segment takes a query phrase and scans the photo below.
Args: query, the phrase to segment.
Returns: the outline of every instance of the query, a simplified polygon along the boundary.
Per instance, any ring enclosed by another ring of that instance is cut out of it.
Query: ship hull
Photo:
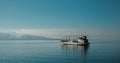
[[[62,45],[87,45],[85,46],[89,45],[89,43],[85,43],[75,42],[61,42]]]

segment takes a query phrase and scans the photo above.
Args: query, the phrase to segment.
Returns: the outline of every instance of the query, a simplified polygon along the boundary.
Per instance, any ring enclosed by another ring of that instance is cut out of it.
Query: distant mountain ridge
[[[22,35],[15,33],[4,33],[0,32],[0,40],[52,40],[52,38],[49,38],[42,36],[30,35],[26,34]]]

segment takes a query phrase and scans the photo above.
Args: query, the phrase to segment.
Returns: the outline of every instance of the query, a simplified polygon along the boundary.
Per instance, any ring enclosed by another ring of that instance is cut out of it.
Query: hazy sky
[[[45,34],[45,32],[50,32],[46,34],[53,34],[53,35],[57,33],[57,34],[68,33],[74,34],[75,33],[81,33],[86,34],[94,38],[98,37],[98,39],[104,39],[102,38],[110,39],[114,39],[119,40],[120,38],[120,28],[119,30],[120,24],[120,0],[0,0],[0,31],[12,31],[16,32],[16,29],[18,33],[26,33],[38,35]],[[110,38],[105,38],[108,37]],[[23,31],[20,31],[21,30]]]

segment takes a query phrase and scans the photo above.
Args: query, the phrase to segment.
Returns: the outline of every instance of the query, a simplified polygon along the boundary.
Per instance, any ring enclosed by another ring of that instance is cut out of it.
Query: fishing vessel
[[[85,45],[85,46],[89,45],[89,43],[87,37],[88,36],[80,36],[80,38],[79,36],[77,40],[71,40],[70,38],[68,39],[66,38],[65,40],[61,40],[61,44],[66,45]]]

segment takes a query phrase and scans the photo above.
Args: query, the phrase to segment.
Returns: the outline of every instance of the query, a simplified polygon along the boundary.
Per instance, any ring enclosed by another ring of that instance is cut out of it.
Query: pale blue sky
[[[94,36],[94,33],[105,34],[109,33],[108,34],[106,37],[110,34],[117,35],[117,37],[120,37],[120,28],[119,30],[120,24],[120,0],[0,0],[0,28],[1,30],[6,29],[43,29],[78,29],[84,32],[84,31],[89,34],[92,35],[91,33],[94,32],[93,34]],[[96,31],[99,30],[101,31]]]

